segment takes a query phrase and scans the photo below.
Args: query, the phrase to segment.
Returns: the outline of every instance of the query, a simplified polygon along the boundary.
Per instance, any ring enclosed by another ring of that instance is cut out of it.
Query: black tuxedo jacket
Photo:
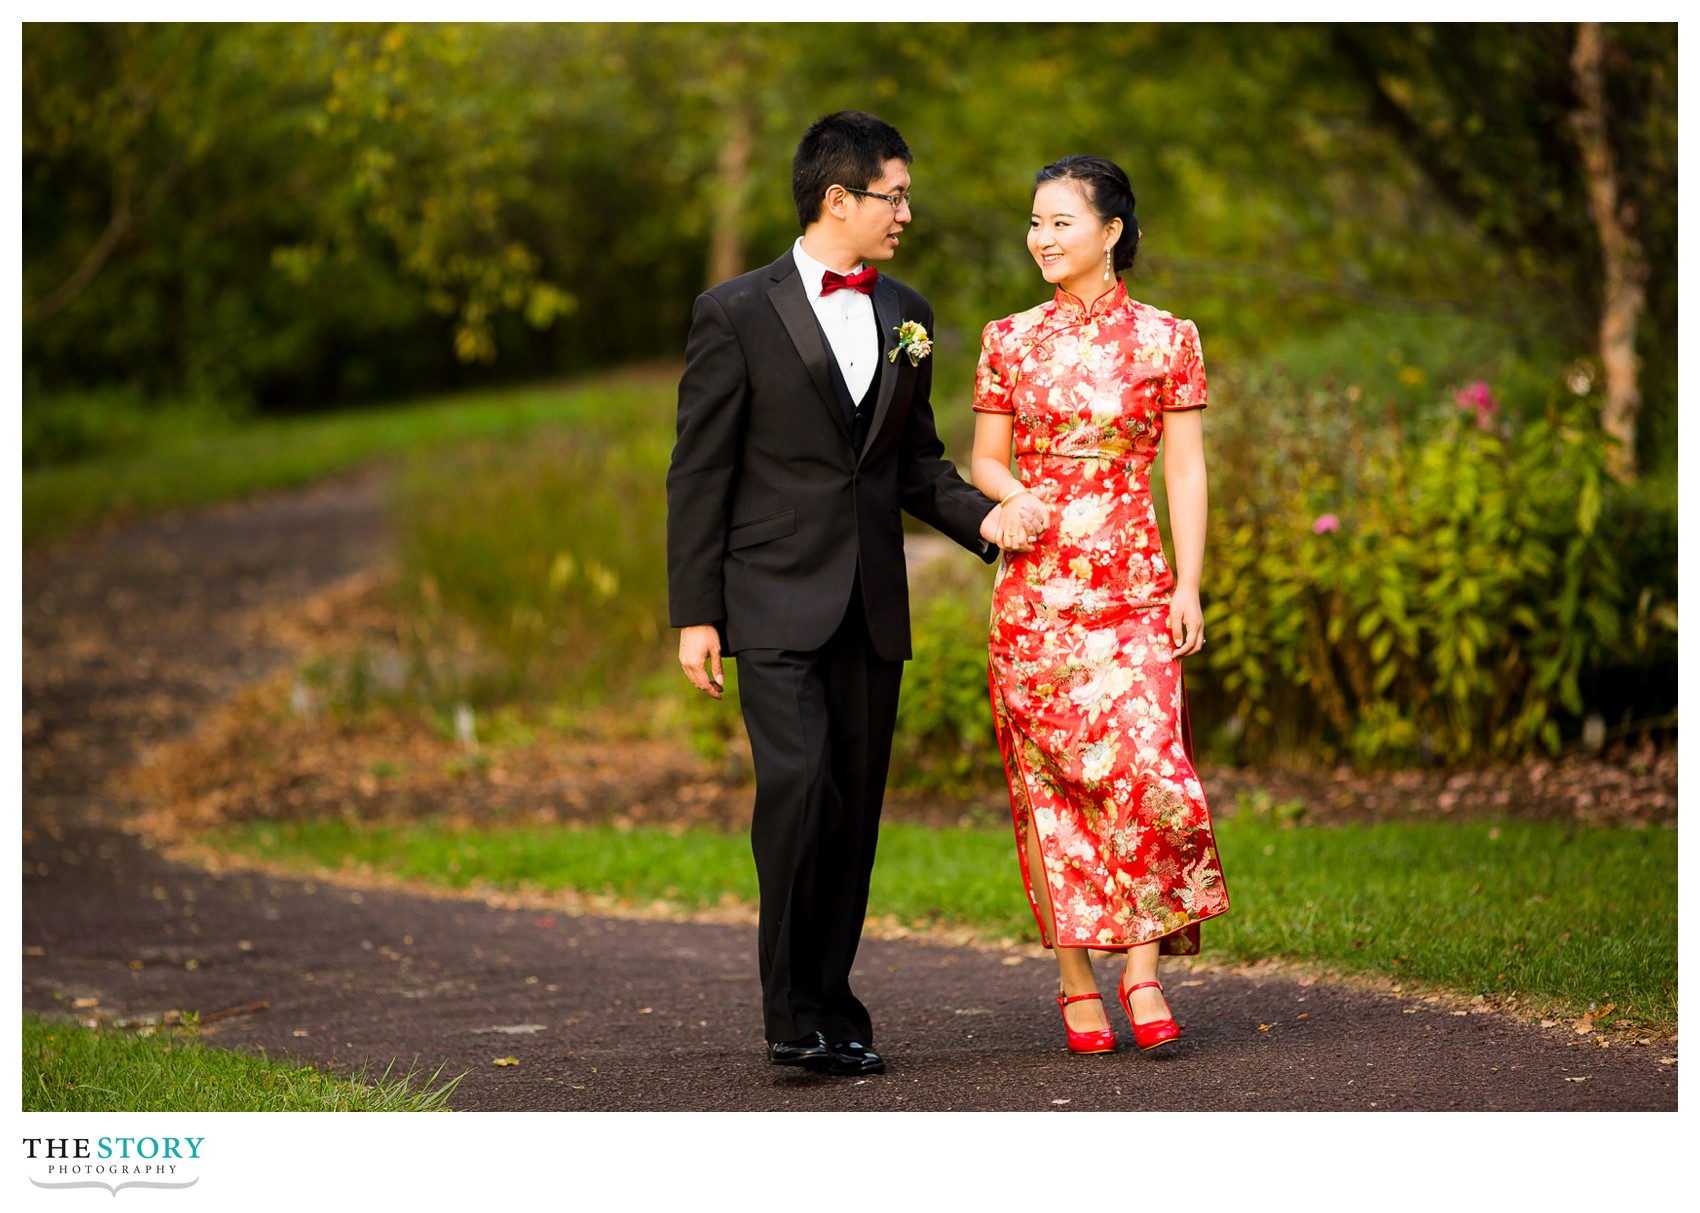
[[[776,263],[717,285],[696,299],[678,398],[677,438],[667,479],[669,591],[671,626],[720,625],[728,653],[751,648],[810,650],[823,646],[843,617],[859,570],[872,647],[885,660],[911,656],[908,597],[900,512],[904,509],[990,562],[998,552],[979,537],[978,528],[992,504],[946,461],[930,407],[931,357],[912,367],[905,354],[889,361],[899,325],[914,319],[931,329],[933,315],[924,297],[882,274],[872,295],[883,355],[866,444],[857,452],[831,379],[828,349],[789,249]]]

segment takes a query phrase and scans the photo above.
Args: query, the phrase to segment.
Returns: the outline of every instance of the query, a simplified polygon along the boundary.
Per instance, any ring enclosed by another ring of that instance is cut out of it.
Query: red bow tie
[[[820,296],[824,297],[840,289],[851,289],[866,295],[871,295],[879,275],[877,268],[869,266],[845,276],[830,270],[824,272]]]

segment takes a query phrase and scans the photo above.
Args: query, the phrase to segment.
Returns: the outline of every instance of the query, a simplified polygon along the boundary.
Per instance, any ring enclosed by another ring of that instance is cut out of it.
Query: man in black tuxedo
[[[723,653],[737,657],[740,695],[758,783],[751,836],[760,890],[759,956],[768,1057],[772,1062],[840,1074],[883,1073],[868,1012],[848,984],[864,918],[904,660],[911,656],[907,583],[900,511],[905,510],[991,562],[1000,511],[945,460],[929,402],[933,365],[919,347],[896,351],[900,326],[912,321],[931,329],[933,312],[924,297],[866,264],[891,260],[909,219],[910,151],[896,130],[874,116],[849,110],[822,118],[802,138],[793,161],[793,191],[804,235],[773,264],[720,284],[696,299],[678,399],[677,439],[667,480],[670,616],[680,633],[680,662],[693,685],[719,699]]]

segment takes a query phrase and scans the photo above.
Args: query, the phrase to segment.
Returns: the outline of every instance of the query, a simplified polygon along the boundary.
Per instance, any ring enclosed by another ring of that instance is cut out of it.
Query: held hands
[[[1201,650],[1205,642],[1202,627],[1202,611],[1197,590],[1182,590],[1177,588],[1171,597],[1169,612],[1169,625],[1174,645],[1173,656],[1178,659],[1191,655]]]
[[[724,682],[718,629],[712,625],[693,625],[681,629],[679,659],[687,677],[693,686],[718,700],[722,698]]]
[[[1005,551],[1027,552],[1050,525],[1051,511],[1047,504],[1030,492],[1022,492],[993,508],[981,525],[981,535]]]

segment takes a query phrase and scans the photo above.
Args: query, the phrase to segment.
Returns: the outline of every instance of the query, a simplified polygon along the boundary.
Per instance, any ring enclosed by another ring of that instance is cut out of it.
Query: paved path
[[[866,941],[857,966],[858,990],[874,1011],[890,1073],[856,1081],[776,1070],[762,1060],[752,928],[588,917],[176,864],[114,824],[100,789],[144,744],[189,726],[197,712],[288,657],[255,642],[243,613],[290,602],[370,567],[384,555],[381,481],[371,473],[171,521],[147,522],[31,558],[25,565],[24,1008],[49,1013],[93,997],[103,1015],[138,1019],[180,1009],[211,1014],[264,1001],[266,1009],[210,1022],[209,1041],[340,1066],[398,1063],[465,1075],[451,1103],[464,1110],[933,1110],[1675,1109],[1678,1079],[1656,1048],[1598,1048],[1491,1013],[1456,1015],[1452,1006],[1257,973],[1170,970],[1172,1001],[1189,1031],[1171,1055],[1074,1058],[1063,1049],[1049,960],[906,941]]]

